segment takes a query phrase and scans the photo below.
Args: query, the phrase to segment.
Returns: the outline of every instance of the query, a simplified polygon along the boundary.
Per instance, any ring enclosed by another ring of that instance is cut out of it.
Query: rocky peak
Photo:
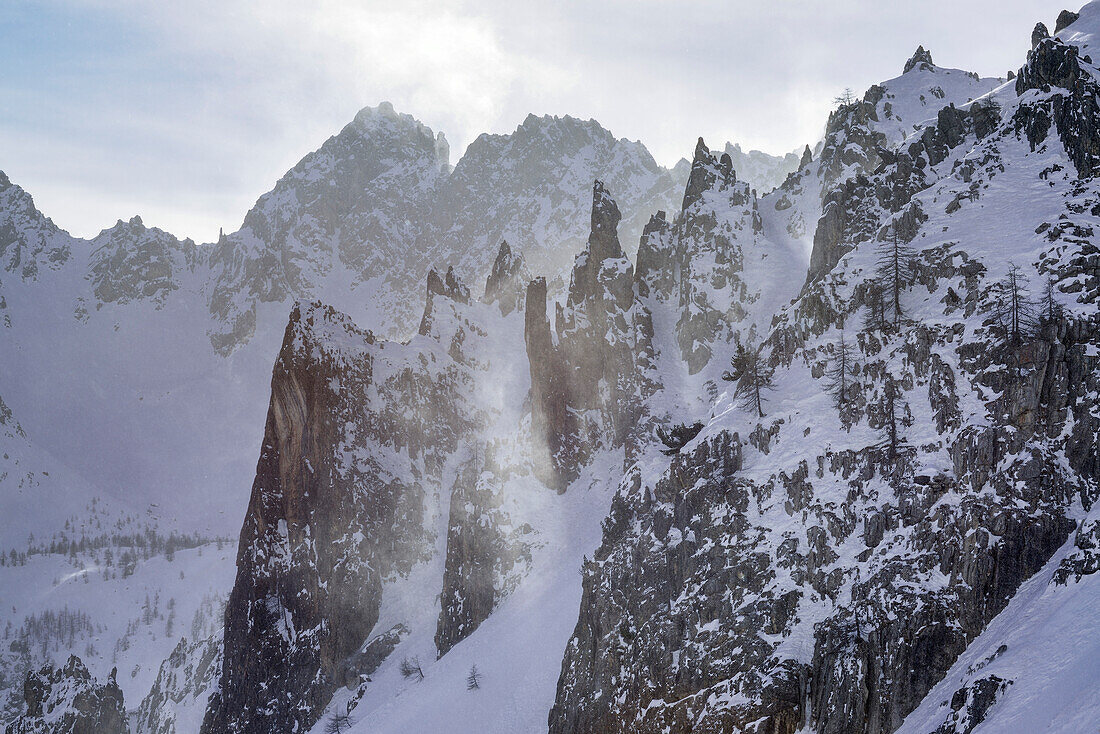
[[[618,226],[622,216],[616,203],[602,182],[597,179],[593,185],[591,216],[591,231],[588,242],[590,255],[595,261],[600,262],[610,257],[622,257],[623,253],[618,238]]]
[[[1037,23],[1032,32],[1031,39],[1031,43],[1032,49],[1036,48],[1041,41],[1050,37],[1049,31],[1047,27],[1043,22]]]
[[[232,731],[303,731],[314,725],[336,688],[343,684],[379,616],[383,580],[408,572],[432,546],[424,520],[426,496],[439,477],[444,463],[484,420],[479,408],[462,400],[460,388],[474,378],[457,362],[438,356],[438,346],[428,345],[428,355],[413,346],[379,342],[341,313],[319,303],[294,308],[272,376],[268,419],[238,552],[238,577],[226,607],[223,667],[219,686],[211,699],[202,730],[210,734]],[[479,337],[471,332],[451,334],[443,344],[467,348]],[[436,275],[431,296],[440,298],[459,287]],[[269,706],[270,691],[281,693]]]
[[[96,682],[80,658],[71,654],[65,665],[59,669],[48,663],[39,670],[27,673],[24,685],[25,713],[7,726],[5,734],[129,734],[127,716],[123,702],[123,694],[116,681],[116,670],[112,669],[107,681],[101,685]]]
[[[1025,133],[1033,149],[1045,139],[1053,127],[1081,177],[1093,176],[1100,166],[1100,104],[1097,100],[1100,86],[1090,70],[1081,65],[1088,62],[1088,57],[1081,59],[1079,46],[1044,35],[1037,40],[1015,80],[1015,90],[1019,96],[1033,88],[1048,94],[1036,100],[1023,102],[1012,118],[1016,129]]]
[[[1079,19],[1080,15],[1077,13],[1064,8],[1059,14],[1056,20],[1055,35],[1067,27],[1071,25]]]
[[[487,278],[482,303],[497,303],[503,315],[507,315],[520,306],[527,280],[525,273],[526,269],[522,255],[513,251],[506,240],[502,241],[491,270]]]
[[[670,298],[675,286],[675,239],[672,234],[671,224],[666,218],[666,213],[662,210],[653,215],[643,231],[638,252],[635,278],[639,295],[643,296],[656,295]]]
[[[903,74],[908,73],[916,67],[922,70],[933,71],[934,65],[930,51],[926,50],[923,45],[919,45],[913,55],[905,64],[903,70]]]
[[[531,378],[532,424],[538,446],[536,465],[543,482],[562,492],[597,448],[624,446],[638,427],[645,380],[643,376],[652,341],[652,323],[647,314],[635,307],[634,268],[619,246],[616,228],[620,218],[618,206],[598,179],[593,185],[592,228],[587,247],[576,258],[565,307],[559,306],[555,321],[557,340],[553,340],[547,312],[545,279],[536,279],[527,290],[525,334]]]
[[[159,228],[146,226],[140,216],[135,216],[128,221],[118,220],[114,226],[104,230],[91,241],[94,248],[91,255],[89,279],[93,285],[93,293],[100,303],[126,303],[139,300],[151,300],[159,307],[163,305],[170,294],[179,288],[182,273],[194,271],[205,251],[200,251],[190,239],[180,240]]]
[[[430,334],[433,320],[434,300],[437,295],[462,304],[469,303],[470,291],[459,279],[455,273],[453,267],[449,267],[445,275],[442,279],[434,268],[430,270],[427,277],[426,298],[424,311],[418,332],[421,336]]]
[[[440,295],[462,303],[468,303],[470,295],[469,289],[460,280],[455,273],[453,266],[448,268],[444,277],[440,278],[437,271],[433,268],[428,272],[426,290],[429,297],[433,295]]]
[[[732,160],[728,153],[723,153],[720,158],[713,155],[707,147],[701,136],[697,142],[681,210],[686,211],[700,201],[704,192],[713,189],[719,189],[736,182],[736,174],[733,169]]]
[[[806,145],[802,154],[799,164],[799,170],[805,169],[807,167],[813,162],[813,155],[809,145]]]
[[[0,171],[0,272],[16,273],[22,280],[35,280],[43,267],[58,268],[68,260],[71,254],[71,238],[37,209],[31,196]]]
[[[449,165],[449,145],[443,132],[434,133],[431,128],[408,114],[398,113],[390,102],[384,100],[376,107],[364,107],[357,113],[351,125],[358,133],[365,136],[394,135],[414,135],[424,140],[431,141],[437,161],[443,169]]]

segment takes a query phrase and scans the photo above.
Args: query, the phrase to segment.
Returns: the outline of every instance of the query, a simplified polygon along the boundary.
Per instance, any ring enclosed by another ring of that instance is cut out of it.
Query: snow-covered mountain
[[[772,155],[755,149],[745,152],[739,144],[726,142],[724,152],[729,155],[734,169],[742,180],[746,181],[761,194],[768,193],[782,184],[789,175],[797,170],[801,159],[802,151],[793,151],[781,156]]]
[[[5,178],[1,293],[13,349],[0,356],[0,441],[21,451],[0,496],[33,520],[33,497],[80,477],[73,506],[44,512],[33,543],[3,529],[17,548],[0,563],[0,609],[10,623],[0,657],[12,731],[43,731],[42,700],[61,716],[79,696],[124,707],[131,732],[662,732],[723,731],[908,733],[1078,731],[1097,718],[1097,499],[1100,495],[1100,220],[1100,73],[1088,53],[1100,28],[1100,2],[1034,33],[1032,49],[1014,80],[997,80],[936,66],[920,47],[899,76],[841,104],[776,188],[745,180],[733,157],[698,142],[690,162],[666,172],[636,143],[618,140],[591,121],[531,116],[510,136],[481,136],[451,170],[443,137],[385,106],[364,112],[263,196],[240,230],[202,247],[130,220],[85,243],[58,230]],[[217,538],[226,524],[206,520],[187,535],[166,536],[162,494],[245,514],[234,561]],[[119,456],[175,441],[180,455],[144,478]],[[109,448],[123,424],[128,451]],[[54,463],[71,469],[54,484]]]

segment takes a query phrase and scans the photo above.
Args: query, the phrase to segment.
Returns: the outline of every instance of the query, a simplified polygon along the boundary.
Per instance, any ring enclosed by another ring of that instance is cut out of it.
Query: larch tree
[[[723,379],[735,383],[734,396],[740,406],[746,409],[754,410],[760,418],[764,418],[763,405],[765,401],[764,392],[774,389],[773,375],[775,370],[763,359],[761,347],[746,347],[738,341],[735,354],[731,359],[731,368],[723,374]]]
[[[840,337],[835,344],[835,350],[825,374],[829,391],[832,395],[838,408],[845,405],[851,401],[855,389],[856,353],[855,345],[845,339],[845,330],[841,329]]]
[[[902,294],[910,285],[915,274],[915,255],[912,249],[900,240],[895,223],[892,238],[879,246],[876,267],[876,280],[883,293],[886,310],[891,312],[893,327],[898,328],[904,316],[902,305]]]

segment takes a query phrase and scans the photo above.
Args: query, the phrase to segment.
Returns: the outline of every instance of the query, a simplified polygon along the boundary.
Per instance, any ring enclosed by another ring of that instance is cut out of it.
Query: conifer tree
[[[671,456],[676,454],[701,431],[704,426],[703,422],[697,422],[691,425],[683,424],[674,425],[671,429],[667,429],[663,426],[658,426],[656,430],[657,436],[667,448],[661,451],[666,455]]]
[[[482,675],[478,670],[476,664],[472,665],[469,673],[467,677],[467,690],[476,690],[480,688],[480,682]]]
[[[892,462],[896,460],[899,447],[904,440],[899,429],[899,424],[904,425],[903,415],[905,410],[905,403],[904,398],[892,375],[886,374],[885,378],[883,410],[883,421],[882,430],[884,435],[888,458]]]
[[[754,410],[760,418],[764,418],[763,405],[765,401],[764,391],[774,389],[773,368],[762,358],[762,347],[746,347],[738,341],[735,354],[731,359],[731,368],[722,375],[724,380],[736,383],[734,397],[742,408]]]
[[[1035,307],[1029,295],[1027,278],[1018,266],[1010,262],[1008,271],[998,284],[998,302],[993,311],[993,316],[999,325],[1009,347],[1018,346],[1032,330],[1035,325]]]
[[[879,246],[875,282],[882,293],[885,305],[883,318],[885,322],[886,313],[890,313],[892,324],[896,330],[904,317],[902,305],[902,293],[911,283],[914,276],[914,268],[915,256],[912,249],[900,241],[895,223],[891,239]]]
[[[850,402],[855,387],[854,376],[856,366],[854,345],[846,340],[844,331],[842,328],[839,339],[835,344],[836,350],[826,371],[828,388],[838,408]]]
[[[1052,323],[1061,319],[1064,313],[1063,307],[1057,301],[1055,297],[1055,285],[1053,277],[1048,276],[1044,285],[1044,293],[1042,307],[1043,308],[1042,319],[1044,323]]]

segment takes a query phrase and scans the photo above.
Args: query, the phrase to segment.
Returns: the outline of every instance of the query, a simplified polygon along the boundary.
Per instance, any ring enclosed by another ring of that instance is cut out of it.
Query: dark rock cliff
[[[430,549],[423,520],[425,474],[435,475],[473,423],[453,394],[461,375],[452,368],[430,378],[403,364],[389,364],[385,346],[331,309],[316,305],[293,310],[272,380],[272,398],[252,495],[240,540],[237,579],[226,609],[225,654],[220,686],[211,701],[203,728],[206,733],[285,731],[313,725],[335,688],[347,678],[346,663],[366,640],[377,619],[383,580],[406,571]],[[429,300],[467,294],[452,276],[429,282]],[[405,468],[389,458],[395,452],[406,453],[413,464]],[[386,395],[373,403],[369,397],[374,390]],[[433,323],[430,305],[424,321]]]
[[[565,306],[558,305],[553,331],[547,313],[545,280],[535,279],[527,289],[525,333],[532,385],[532,429],[538,443],[536,465],[543,481],[562,492],[597,448],[626,446],[637,432],[647,389],[645,381],[646,365],[652,357],[652,326],[648,313],[635,305],[634,268],[620,247],[616,230],[621,216],[617,206],[600,181],[594,183],[590,234],[587,247],[576,258]]]
[[[117,683],[114,669],[105,683],[97,684],[81,660],[73,654],[63,667],[56,668],[48,664],[38,671],[28,673],[24,685],[25,713],[6,727],[5,734],[130,734],[122,692]]]

